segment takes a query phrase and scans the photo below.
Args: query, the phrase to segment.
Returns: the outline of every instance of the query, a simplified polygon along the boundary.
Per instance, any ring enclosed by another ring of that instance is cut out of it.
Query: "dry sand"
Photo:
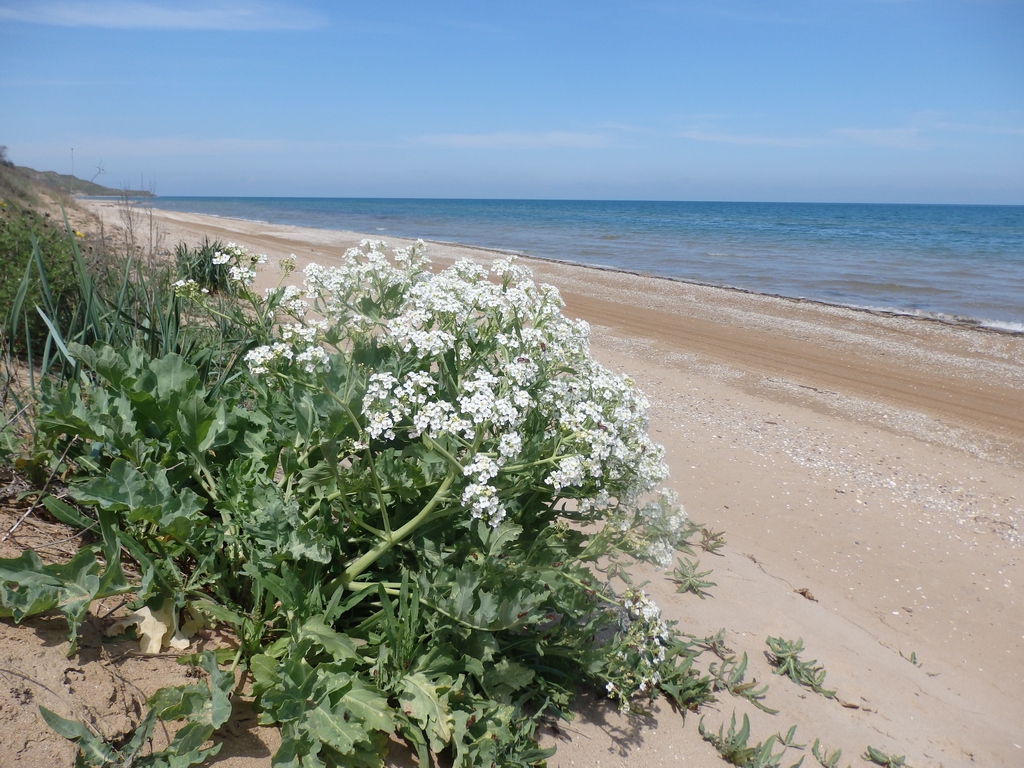
[[[772,717],[725,693],[701,713],[713,731],[734,712],[751,716],[752,742],[797,726],[797,741],[808,744],[805,766],[816,765],[809,746],[814,737],[844,753],[839,766],[860,765],[867,745],[902,756],[913,766],[1024,766],[1024,623],[1020,534],[1024,531],[1024,337],[525,258],[538,280],[559,286],[569,313],[592,323],[592,352],[604,365],[632,376],[652,400],[652,435],[666,446],[671,478],[693,519],[727,534],[723,556],[701,555],[702,568],[713,568],[711,598],[675,593],[672,583],[652,569],[637,569],[667,616],[693,635],[707,635],[726,627],[728,647],[750,657],[748,676],[771,684],[765,703],[781,712]],[[717,754],[697,733],[697,717],[659,708],[649,720],[626,720],[603,702],[582,699],[574,722],[543,738],[560,746],[549,766],[722,766]],[[363,236],[354,233],[307,229],[155,211],[166,244],[209,237],[234,241],[274,258],[295,254],[301,262],[333,263]],[[767,636],[805,640],[805,656],[823,663],[838,699],[828,700],[773,675],[765,656]],[[248,720],[216,766],[268,766],[273,736]],[[483,249],[431,243],[428,251],[438,266],[463,256],[486,262],[497,254]],[[110,203],[89,202],[112,226],[117,217]],[[140,688],[163,684],[158,671],[148,678],[136,668]],[[0,668],[11,669],[19,655],[0,652]],[[0,722],[17,700],[0,698]],[[801,752],[789,751],[783,765],[795,763]],[[70,686],[56,676],[50,687]]]

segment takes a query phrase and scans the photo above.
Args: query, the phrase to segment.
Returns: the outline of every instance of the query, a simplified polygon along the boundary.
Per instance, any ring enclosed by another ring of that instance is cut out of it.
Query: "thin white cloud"
[[[846,128],[835,129],[834,133],[837,137],[857,143],[896,148],[917,149],[923,146],[921,129],[913,127],[883,129]]]
[[[714,129],[692,128],[677,132],[676,136],[687,140],[755,147],[766,146],[797,148],[819,147],[843,144],[856,144],[907,149],[923,149],[926,145],[926,132],[924,128],[912,126],[910,127],[879,128],[844,127],[833,129],[824,135],[806,136],[778,136],[755,134],[743,134]]]
[[[1024,137],[1024,125],[1007,125],[944,121],[938,121],[932,124],[932,128],[949,132],[1001,136],[1009,136]]]
[[[694,141],[729,144],[744,146],[770,146],[800,148],[819,145],[826,143],[822,139],[794,137],[785,137],[758,135],[747,135],[699,129],[688,129],[675,134],[682,138]]]
[[[500,149],[541,148],[593,148],[609,146],[608,138],[600,134],[573,132],[553,131],[549,132],[498,132],[482,134],[444,134],[419,136],[415,143],[465,148]]]
[[[215,0],[211,2],[172,2],[161,0],[134,2],[127,0],[44,0],[36,2],[1,0],[0,5],[0,20],[67,27],[95,27],[115,29],[152,29],[241,31],[307,29],[322,26],[326,23],[323,16],[276,2],[244,2],[240,0]]]

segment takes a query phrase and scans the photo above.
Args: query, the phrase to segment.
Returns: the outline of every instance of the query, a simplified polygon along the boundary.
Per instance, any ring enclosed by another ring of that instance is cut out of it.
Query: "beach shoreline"
[[[422,239],[427,245],[491,253],[501,256],[513,256],[535,262],[539,262],[672,282],[704,288],[708,288],[794,302],[798,304],[808,304],[890,317],[906,318],[992,333],[1011,335],[1024,335],[1024,324],[1015,324],[948,314],[920,312],[900,309],[846,304],[799,296],[790,296],[729,285],[707,282],[670,275],[660,275],[640,270],[635,270],[597,263],[589,263],[568,259],[559,259],[531,254],[520,251],[467,244],[458,242]],[[408,238],[398,238],[404,242]]]
[[[591,261],[547,255],[527,250],[508,247],[493,247],[476,242],[422,237],[423,242],[437,246],[466,249],[523,257],[538,261],[667,280],[700,286],[817,304],[884,315],[914,318],[961,327],[971,327],[998,333],[1024,334],[1024,315],[1017,320],[995,319],[982,315],[970,315],[956,312],[908,308],[893,304],[856,303],[850,300],[831,300],[817,296],[766,290],[714,280],[703,280],[682,275],[639,269],[598,261]],[[206,212],[196,214],[218,219],[231,219],[261,226],[274,226],[315,228],[341,232],[348,231],[299,223],[277,222],[267,219]],[[409,241],[409,236],[379,232],[374,236]],[[111,198],[95,198],[81,197],[82,201],[109,202]],[[176,212],[174,208],[160,209],[158,199],[155,203],[158,209],[172,214]],[[153,206],[153,200],[146,204]]]
[[[718,585],[706,601],[674,593],[671,582],[650,570],[637,572],[669,617],[696,635],[727,627],[732,647],[751,658],[751,674],[772,685],[768,703],[785,713],[773,718],[722,692],[707,718],[714,731],[734,710],[749,713],[757,739],[798,724],[800,737],[844,748],[844,765],[870,745],[907,756],[909,765],[1018,765],[1023,759],[1024,705],[1017,694],[1024,679],[1024,625],[1021,620],[1021,534],[1024,530],[1024,336],[1020,335],[568,263],[523,257],[538,281],[558,286],[569,314],[591,323],[593,355],[603,364],[636,380],[652,402],[652,436],[666,446],[671,481],[694,519],[726,534],[727,555],[700,559]],[[544,738],[561,744],[550,765],[722,765],[698,735],[694,717],[675,727],[672,712],[659,711],[652,722],[631,725],[593,701],[569,729]],[[238,242],[275,260],[294,253],[299,263],[335,263],[364,235],[152,210],[167,245],[210,238]],[[803,637],[810,657],[820,659],[847,706],[811,695],[772,675],[763,655],[765,636]],[[431,242],[427,248],[438,269],[464,256],[486,262],[506,252]],[[116,226],[114,205],[83,200],[87,208]],[[279,278],[271,268],[262,278],[268,286]],[[407,239],[374,237],[404,247]]]

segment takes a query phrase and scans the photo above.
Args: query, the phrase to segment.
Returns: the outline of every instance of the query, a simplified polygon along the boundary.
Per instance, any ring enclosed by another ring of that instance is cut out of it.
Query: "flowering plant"
[[[533,744],[534,724],[547,714],[568,717],[568,704],[578,684],[595,684],[627,710],[663,691],[687,707],[709,696],[707,683],[690,670],[691,650],[644,594],[629,584],[627,563],[642,558],[666,567],[693,528],[669,491],[646,503],[665,474],[662,449],[647,437],[648,403],[628,378],[611,373],[589,357],[587,324],[564,318],[556,289],[532,283],[529,272],[511,259],[497,260],[490,271],[466,260],[431,274],[422,244],[387,255],[383,243],[367,240],[334,268],[307,267],[303,287],[283,286],[258,296],[251,286],[257,258],[234,246],[228,271],[241,303],[213,305],[202,291],[182,292],[208,311],[231,316],[248,374],[227,375],[207,389],[188,361],[174,354],[148,361],[135,350],[73,348],[89,374],[64,391],[49,391],[38,422],[41,452],[68,458],[79,474],[71,493],[104,520],[104,552],[110,554],[113,536],[136,560],[145,576],[137,586],[103,570],[89,596],[135,590],[139,603],[170,616],[167,639],[182,619],[229,624],[240,641],[231,668],[248,667],[261,722],[280,726],[283,740],[275,766],[378,765],[390,734],[404,737],[427,765],[428,753],[450,750],[457,765],[534,764],[547,755]]]
[[[227,292],[231,290],[233,282],[239,282],[241,277],[254,274],[253,269],[259,261],[259,256],[251,257],[244,248],[233,243],[224,244],[219,241],[211,241],[205,237],[204,242],[192,248],[181,242],[175,249],[176,270],[180,279],[174,285],[180,294],[183,287],[186,293],[198,292]]]

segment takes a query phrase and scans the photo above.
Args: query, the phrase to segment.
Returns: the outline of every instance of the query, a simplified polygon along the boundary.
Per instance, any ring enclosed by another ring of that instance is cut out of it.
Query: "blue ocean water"
[[[598,201],[283,198],[156,197],[151,204],[164,209],[319,228],[348,230],[380,236],[412,237],[488,247],[548,258],[847,306],[968,319],[990,327],[1024,333],[1024,206],[995,206]]]

